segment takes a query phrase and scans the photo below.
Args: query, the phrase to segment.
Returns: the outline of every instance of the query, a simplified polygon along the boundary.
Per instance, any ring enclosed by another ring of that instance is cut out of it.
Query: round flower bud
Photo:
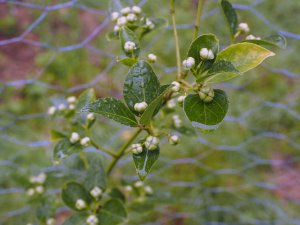
[[[178,92],[180,89],[180,83],[176,81],[173,81],[171,84],[173,85],[171,89],[173,92]]]
[[[119,13],[117,12],[113,12],[111,15],[111,19],[114,23],[115,22],[117,21],[119,17]]]
[[[213,58],[214,60],[214,54],[212,50],[209,50],[208,55],[208,59],[212,60]]]
[[[145,111],[145,110],[148,106],[149,105],[145,102],[140,102],[142,103],[136,103],[134,106],[135,111],[140,112],[140,113]]]
[[[141,14],[142,11],[140,7],[138,6],[133,6],[131,9],[132,12],[138,15]]]
[[[120,10],[121,14],[126,15],[130,13],[131,12],[131,8],[130,7],[126,7],[122,9],[121,8],[121,12]]]
[[[89,215],[87,219],[86,220],[87,224],[90,225],[97,225],[98,223],[98,218],[94,215]]]
[[[94,113],[90,113],[86,115],[88,116],[85,118],[89,121],[91,121],[95,120],[95,116]]]
[[[74,104],[70,104],[68,108],[70,109],[68,110],[72,110],[71,111],[75,109],[75,105]]]
[[[127,185],[124,187],[124,190],[127,192],[131,192],[133,190],[132,187],[133,186]]]
[[[157,137],[151,136],[149,136],[146,138],[145,145],[148,150],[156,150],[158,148],[159,140]]]
[[[133,154],[138,154],[142,153],[143,149],[142,145],[140,144],[132,144],[131,146]]]
[[[251,30],[250,29],[247,23],[240,23],[238,26],[238,30],[243,33],[247,33]]]
[[[36,180],[35,178],[36,183],[41,184],[43,184],[45,181],[47,177],[45,173],[40,173],[37,177],[36,175]]]
[[[58,107],[59,112],[60,111],[64,111],[66,108],[66,107],[62,102]]]
[[[126,18],[127,18],[127,21],[132,22],[136,21],[137,20],[137,16],[133,13],[129,13]]]
[[[139,188],[143,186],[145,184],[141,181],[136,181],[134,184],[135,189],[136,188]]]
[[[76,102],[76,97],[75,96],[71,96],[67,98],[67,102],[70,104],[72,104]]]
[[[167,102],[166,104],[167,108],[172,109],[174,109],[176,106],[176,101],[173,99],[172,99],[168,101]]]
[[[183,61],[183,66],[185,70],[189,70],[194,67],[195,63],[195,59],[192,57],[188,57],[187,59]]]
[[[77,199],[76,204],[75,202],[75,207],[79,210],[85,209],[86,207],[86,202],[85,201],[81,199]]]
[[[29,188],[26,193],[28,196],[33,196],[35,194],[35,190],[33,188]]]
[[[181,95],[183,96],[179,96],[177,99],[178,103],[182,104],[184,101],[186,97],[187,96]]]
[[[119,32],[120,28],[118,25],[115,25],[114,28],[114,32]]]
[[[250,34],[251,35],[246,36],[246,40],[255,40],[257,38],[255,36]]]
[[[124,26],[127,22],[127,18],[124,16],[120,17],[117,19],[117,25],[120,27]]]
[[[44,191],[44,187],[42,186],[37,186],[35,189],[35,190],[38,194],[42,194]]]
[[[147,18],[146,21],[145,27],[148,29],[150,29],[150,30],[154,29],[155,26],[153,22]]]
[[[53,218],[48,218],[46,222],[46,225],[55,225],[55,219]]]
[[[79,141],[80,139],[80,137],[78,133],[77,132],[73,132],[71,133],[70,142],[73,144]]]
[[[136,44],[134,42],[128,41],[124,44],[124,48],[127,53],[133,52],[134,50],[135,48],[136,50]]]
[[[93,197],[97,199],[98,198],[102,195],[103,192],[102,189],[96,186],[96,187],[93,188],[90,192],[90,193]]]
[[[214,92],[213,89],[207,86],[204,86],[200,88],[198,93],[201,100],[202,100],[207,103],[212,101],[214,96]]]
[[[144,189],[146,193],[146,194],[151,195],[153,194],[153,189],[149,186],[148,185],[144,187]]]
[[[177,135],[174,135],[170,136],[168,140],[171,145],[177,145],[179,141],[179,137]]]
[[[54,115],[56,111],[56,107],[55,106],[51,106],[50,108],[49,106],[47,113],[50,115]]]
[[[202,48],[200,51],[200,57],[204,60],[210,59],[214,59],[214,55],[212,51],[212,50],[206,48]]]
[[[85,137],[81,139],[80,142],[81,145],[86,147],[87,146],[90,144],[90,138],[89,137]]]
[[[157,56],[153,54],[148,54],[148,61],[151,63],[155,63],[157,60]]]

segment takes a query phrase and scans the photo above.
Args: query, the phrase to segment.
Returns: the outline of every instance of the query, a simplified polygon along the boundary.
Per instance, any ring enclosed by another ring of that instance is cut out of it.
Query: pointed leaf
[[[138,176],[139,176],[140,180],[144,180],[150,171],[152,167],[157,160],[159,156],[160,151],[159,147],[155,150],[149,150],[145,147],[143,147],[143,152],[139,154],[133,154],[133,158]]]
[[[76,104],[76,111],[79,111],[86,106],[86,105],[95,100],[95,93],[94,89],[89,89],[85,91],[79,96],[79,97]]]
[[[122,202],[124,203],[126,199],[123,193],[117,188],[112,188],[112,189],[109,193],[109,195],[111,198],[118,199]]]
[[[126,27],[122,27],[124,28],[121,28],[119,33],[121,41],[121,46],[124,52],[128,57],[137,58],[139,56],[140,50],[140,46],[139,41],[134,32],[128,28]],[[125,50],[124,46],[126,42],[128,42],[129,41],[135,43],[136,48],[132,51],[134,52],[129,52],[125,51]]]
[[[86,220],[88,216],[88,214],[86,213],[77,213],[73,215],[66,220],[64,222],[62,225],[84,225],[86,224]]]
[[[235,10],[230,2],[226,0],[222,0],[221,3],[222,9],[223,11],[229,26],[232,37],[237,33],[238,23],[238,19],[237,14]]]
[[[113,120],[127,126],[136,127],[138,124],[135,117],[122,101],[112,98],[102,98],[104,99],[99,99],[92,103],[91,103],[84,108],[84,111],[87,111],[99,114],[105,117]]]
[[[56,141],[67,137],[67,135],[57,130],[52,129],[50,132],[50,137],[51,141]]]
[[[275,55],[274,53],[262,47],[255,44],[249,43],[239,43],[230,46],[225,49],[219,53],[217,57],[217,61],[221,61],[222,60],[226,61],[231,62],[236,69],[243,73],[248,71],[249,70],[254,68],[260,64],[267,58]]]
[[[164,98],[164,97],[168,91],[169,91],[171,86],[169,85],[164,85],[166,86],[162,86],[160,95],[154,100],[150,103],[150,104],[146,109],[142,115],[140,120],[140,124],[147,125],[148,125],[155,114],[155,113],[161,106],[163,102]]]
[[[191,122],[193,126],[200,129],[204,131],[217,129],[219,125],[223,120],[228,110],[228,102],[226,94],[224,91],[217,89],[215,91],[214,89],[215,95],[212,102],[206,103],[201,100],[198,94],[193,94],[189,95],[185,98],[184,105],[184,110],[186,115]]]
[[[143,61],[140,61],[134,65],[130,70],[127,76],[125,81],[123,90],[124,98],[128,106],[131,111],[138,115],[138,113],[134,110],[134,106],[136,103],[145,102],[149,105],[157,96],[160,88],[160,85],[158,79],[151,66],[147,62]]]
[[[91,202],[92,199],[91,198],[88,192],[81,184],[74,182],[69,182],[63,187],[62,194],[62,198],[65,204],[72,209],[77,211],[81,211],[83,210],[79,210],[75,207],[77,199],[81,199],[86,202],[87,207]]]
[[[260,40],[245,40],[244,42],[254,43],[255,44],[265,46],[271,46],[275,47],[286,48],[286,38],[284,36],[277,34],[273,34],[273,35],[266,37]]]
[[[123,204],[120,200],[116,199],[112,199],[108,201],[107,201],[101,209],[98,215],[99,223],[99,224],[104,225],[115,225],[122,224],[126,221],[127,213],[125,208]]]
[[[67,157],[71,155],[79,152],[82,150],[82,146],[78,143],[73,144],[71,143],[70,142],[68,138],[64,138],[58,142],[54,148],[53,156],[55,161],[59,162],[66,158]]]
[[[121,63],[124,65],[131,67],[136,63],[137,63],[137,59],[133,58],[124,58],[117,61]]]

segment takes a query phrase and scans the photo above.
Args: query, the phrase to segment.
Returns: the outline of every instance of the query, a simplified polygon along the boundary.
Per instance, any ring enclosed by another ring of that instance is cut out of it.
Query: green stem
[[[198,4],[197,13],[195,21],[194,32],[193,39],[196,39],[198,35],[200,27],[201,22],[201,18],[204,4],[205,0],[198,0]]]
[[[129,146],[142,131],[141,127],[140,129],[139,127],[133,134],[127,142],[125,143],[124,144],[120,149],[113,160],[112,161],[108,168],[107,173],[107,175],[109,175],[115,166],[116,164],[124,154],[126,150]]]
[[[175,0],[171,0],[171,8],[170,13],[171,13],[174,36],[175,44],[176,53],[177,69],[177,79],[180,79],[181,75],[181,58],[180,53],[179,42],[177,30],[176,21],[175,4]]]
[[[97,149],[106,153],[112,156],[112,157],[116,157],[117,155],[116,153],[109,149],[103,147],[98,144],[94,143],[96,142],[91,141],[91,145],[92,145]]]

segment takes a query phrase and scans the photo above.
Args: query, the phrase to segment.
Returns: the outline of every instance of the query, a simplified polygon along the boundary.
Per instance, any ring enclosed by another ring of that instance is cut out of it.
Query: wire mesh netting
[[[300,18],[300,1],[290,0],[283,2],[279,0],[236,0],[234,6],[238,11],[240,20],[249,22],[253,34],[263,36],[276,31],[288,39],[288,47],[284,50],[276,50],[277,56],[269,60],[253,72],[248,73],[232,82],[217,85],[227,91],[230,101],[230,111],[223,124],[213,133],[182,136],[181,144],[171,149],[167,143],[162,143],[160,159],[146,181],[154,188],[155,194],[151,200],[156,204],[154,209],[143,213],[132,210],[128,224],[194,224],[217,225],[253,224],[268,225],[300,225],[299,207],[300,195],[299,155],[300,145],[300,100],[299,96],[300,70],[297,53],[300,48],[299,22]],[[122,97],[122,85],[128,69],[117,63],[116,56],[121,54],[118,42],[108,42],[104,35],[113,28],[109,18],[108,1],[80,0],[65,1],[35,0],[0,0],[0,104],[0,144],[1,154],[0,224],[28,224],[34,213],[27,201],[22,182],[35,172],[42,171],[52,175],[50,188],[47,194],[58,195],[60,186],[63,182],[64,165],[53,166],[52,161],[53,144],[49,139],[50,126],[64,126],[58,121],[51,121],[46,112],[49,105],[61,96],[77,95],[87,88],[95,88],[98,96],[111,96]],[[171,25],[149,36],[142,44],[144,56],[151,52],[156,53],[159,59],[155,67],[163,84],[174,80],[176,68],[174,46]],[[228,32],[217,1],[208,0],[202,17],[201,33],[215,33],[221,40],[222,45],[229,44]],[[191,41],[193,31],[194,11],[197,1],[177,1],[177,19],[182,55],[186,54],[187,47]],[[96,138],[105,146],[117,146],[121,144],[115,139],[127,139],[128,129],[100,118],[95,128]],[[127,157],[121,161],[111,177],[117,185],[120,179],[130,181],[137,181],[131,157]],[[150,1],[144,0],[137,3],[149,15],[168,18],[169,8],[169,1]],[[63,206],[56,211],[61,218],[67,210]],[[70,172],[76,176],[77,171]],[[94,151],[91,147],[86,151]]]

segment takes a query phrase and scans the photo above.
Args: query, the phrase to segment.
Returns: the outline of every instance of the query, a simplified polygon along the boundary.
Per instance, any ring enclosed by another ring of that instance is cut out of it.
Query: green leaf
[[[68,138],[64,138],[58,142],[54,148],[54,152],[53,154],[54,160],[59,162],[66,158],[67,157],[75,153],[77,153],[81,151],[82,150],[82,146],[78,143],[73,144],[71,143],[70,142]]]
[[[122,224],[126,221],[127,215],[126,209],[121,201],[117,199],[112,199],[108,201],[107,201],[101,209],[98,215],[99,223],[99,224],[104,225],[115,225]]]
[[[139,126],[135,117],[122,101],[112,98],[108,97],[110,98],[105,98],[96,100],[95,102],[91,103],[84,108],[83,110],[99,114],[107,118],[111,119],[124,125],[125,125],[133,127]]]
[[[260,64],[267,58],[275,55],[274,53],[262,47],[255,44],[249,43],[239,43],[230,46],[221,51],[218,55],[216,60],[219,61],[223,60],[226,61],[231,62],[235,68],[239,71],[243,73],[248,71],[249,70],[254,68]]]
[[[148,125],[155,114],[156,112],[161,106],[163,102],[164,98],[166,94],[170,89],[171,86],[169,85],[165,85],[163,86],[162,86],[160,95],[154,100],[151,102],[142,115],[140,120],[140,124],[147,125]]]
[[[127,66],[132,67],[136,62],[137,64],[137,59],[135,58],[124,58],[117,61]]]
[[[75,108],[76,106],[76,111],[79,112],[87,105],[91,102],[95,100],[95,93],[94,89],[89,89],[85,91],[79,96],[79,98],[78,99]]]
[[[197,67],[202,60],[201,61],[200,54],[200,50],[203,48],[211,49],[215,55],[218,53],[219,49],[219,41],[215,35],[211,34],[205,34],[198,37],[198,38],[193,41],[189,48],[188,53],[188,57],[193,57],[195,60],[195,67]],[[211,65],[214,61],[214,59],[212,60],[205,60],[201,66],[202,70],[204,70],[211,66]],[[197,74],[193,74],[196,76],[197,78]]]
[[[98,187],[104,190],[106,189],[106,179],[105,181],[106,176],[102,161],[100,156],[97,154],[90,152],[85,153],[88,163],[89,166],[86,172],[85,182],[84,183],[87,190],[90,191],[95,187]]]
[[[88,214],[86,213],[77,213],[73,215],[66,220],[64,222],[62,225],[84,225],[86,224],[86,220],[88,216]]]
[[[111,188],[113,189],[109,192],[109,196],[110,196],[115,199],[119,199],[120,201],[124,203],[125,201],[125,197],[123,193],[117,188]]]
[[[215,62],[204,77],[200,77],[202,78],[196,81],[198,82],[211,83],[217,83],[226,81],[232,79],[237,76],[241,75],[241,74],[232,64],[232,63],[222,60]]]
[[[115,40],[119,40],[120,36],[119,38],[119,32],[113,32],[115,31],[111,32],[108,32],[106,35],[106,39],[109,41]]]
[[[238,19],[237,14],[235,10],[230,2],[226,0],[222,0],[221,3],[222,8],[227,21],[229,26],[232,37],[237,33],[238,25]]]
[[[130,70],[127,76],[125,81],[123,90],[124,98],[130,110],[137,115],[140,115],[134,110],[134,106],[136,103],[145,102],[149,105],[157,96],[159,92],[160,86],[158,79],[151,66],[146,61],[140,61],[134,65]]]
[[[246,40],[242,42],[246,42],[253,43],[255,44],[265,46],[270,46],[284,48],[282,49],[286,48],[287,42],[286,43],[286,38],[284,36],[277,34],[273,34],[273,35],[266,37],[260,40]]]
[[[65,204],[72,209],[77,211],[81,211],[83,210],[79,210],[75,207],[77,199],[81,199],[86,202],[87,207],[91,202],[92,200],[88,192],[81,184],[74,182],[69,182],[63,187],[62,192],[62,198]]]
[[[49,198],[39,199],[39,201],[36,210],[36,214],[38,219],[43,223],[44,223],[48,220],[47,219],[55,217],[55,202],[53,198],[51,197],[47,197]]]
[[[56,141],[67,137],[67,135],[59,131],[52,129],[50,132],[50,137],[51,141]]]
[[[217,129],[219,125],[223,120],[228,110],[228,102],[226,94],[224,91],[218,89],[214,89],[215,95],[212,102],[206,103],[201,100],[198,94],[193,94],[189,95],[185,98],[184,105],[184,111],[189,120],[191,121],[193,126],[200,129],[204,131],[208,131]]]
[[[126,56],[134,58],[137,58],[139,56],[140,50],[140,46],[139,41],[134,32],[128,28],[126,27],[122,27],[119,33],[121,41],[121,46]],[[136,47],[133,52],[126,52],[124,46],[126,42],[128,42],[129,41],[134,42]]]
[[[159,156],[160,151],[159,147],[155,150],[148,150],[144,145],[143,150],[143,152],[139,154],[133,154],[133,159],[135,164],[136,170],[137,173],[140,179],[141,180],[143,181],[146,177],[150,171],[152,167],[157,160]]]

